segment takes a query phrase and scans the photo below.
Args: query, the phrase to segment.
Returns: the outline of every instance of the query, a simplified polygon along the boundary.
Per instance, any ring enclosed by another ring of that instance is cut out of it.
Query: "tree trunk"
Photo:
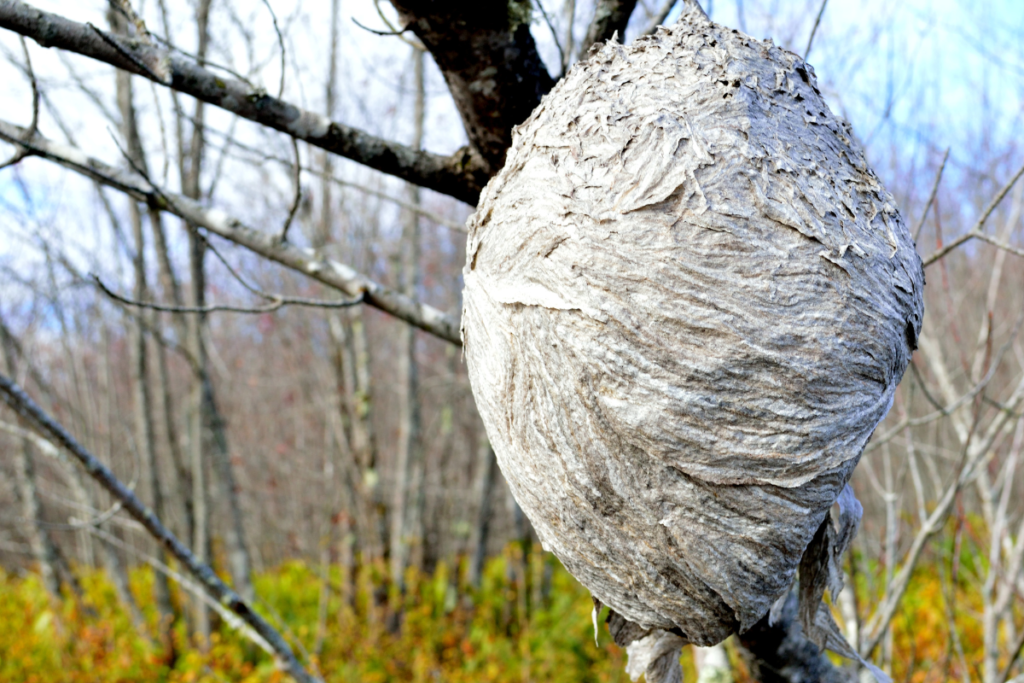
[[[209,544],[207,496],[204,465],[208,453],[216,476],[217,494],[228,508],[228,522],[224,528],[229,567],[236,590],[248,601],[252,601],[251,562],[244,540],[243,519],[229,453],[224,423],[217,406],[215,393],[209,371],[204,337],[207,325],[206,315],[199,313],[190,318],[189,347],[197,364],[196,385],[193,392],[192,459],[194,501],[196,521],[196,550],[208,559],[207,550],[200,546]],[[204,104],[197,100],[188,155],[187,169],[182,165],[182,193],[193,200],[201,197],[201,175],[205,149],[204,124]],[[189,226],[190,273],[192,279],[191,306],[205,308],[205,243],[194,226]],[[201,0],[195,13],[198,36],[197,61],[202,65],[209,46],[209,14],[212,0]]]
[[[36,486],[31,445],[27,439],[21,439],[20,448],[14,448],[17,489],[22,509],[22,515],[25,519],[26,533],[33,556],[38,563],[44,585],[52,601],[56,602],[60,600],[60,584],[56,568],[56,552],[51,539],[42,523],[42,510]],[[13,341],[5,325],[0,320],[0,344],[4,371],[8,376],[16,377],[16,362]]]
[[[131,376],[136,446],[145,478],[149,488],[154,513],[162,520],[165,516],[159,473],[156,457],[149,378],[147,345],[143,319],[148,316],[146,310],[140,310],[130,330],[131,360]],[[126,143],[128,159],[140,169],[146,169],[145,155],[138,132],[130,73],[119,70],[116,74],[116,96],[121,119],[122,134]],[[133,296],[136,301],[147,301],[149,297],[145,260],[145,243],[142,214],[137,203],[130,200],[128,209],[134,244],[133,264],[134,286]],[[169,629],[175,618],[167,576],[160,572],[154,572],[155,598],[161,624],[161,632]],[[116,33],[126,33],[126,20],[111,8],[108,15],[112,30]],[[161,560],[166,564],[170,560],[167,551],[160,549]]]
[[[176,400],[173,396],[169,373],[167,351],[161,344],[157,348],[157,374],[156,395],[158,399],[158,413],[162,422],[168,449],[173,466],[174,478],[174,501],[181,517],[179,536],[186,539],[194,539],[195,517],[191,495],[192,484],[189,465],[183,452],[179,438],[179,426],[174,407]],[[180,339],[187,339],[187,335],[181,335]]]
[[[482,435],[478,453],[476,472],[477,518],[473,531],[471,544],[472,552],[469,570],[469,585],[475,589],[479,588],[489,540],[494,487],[497,476],[497,464],[494,451],[486,437]]]
[[[127,610],[133,623],[139,631],[145,628],[145,620],[131,592],[127,572],[115,547],[101,538],[100,542],[103,552],[104,563],[113,583],[120,602]],[[110,435],[115,434],[114,421],[115,407],[113,406],[114,394],[113,390],[114,382],[110,359],[108,353],[100,354],[102,378],[101,393],[105,398],[103,413],[105,432]],[[68,477],[72,484],[72,489],[81,504],[86,506],[91,510],[94,506],[93,496],[86,487],[86,482],[82,480],[79,470],[74,465],[67,467]],[[105,324],[100,332],[104,349],[111,349],[109,329]],[[107,463],[112,461],[113,442],[107,438],[106,447]]]
[[[191,541],[195,534],[195,514],[191,496],[192,484],[189,465],[183,452],[180,428],[175,409],[176,401],[172,393],[168,363],[168,351],[163,344],[157,346],[157,381],[156,394],[158,401],[158,411],[166,438],[168,451],[173,464],[175,496],[182,517],[180,536]],[[158,276],[163,296],[170,299],[174,306],[184,306],[184,300],[172,262],[160,211],[150,209],[149,218],[158,265]],[[169,319],[179,340],[185,341],[189,339],[188,327],[185,318],[180,315],[170,315]],[[159,316],[154,316],[155,322]]]
[[[398,364],[399,368],[399,402],[400,420],[393,495],[390,562],[393,585],[404,593],[404,573],[407,565],[422,566],[422,508],[423,456],[421,438],[421,417],[418,393],[419,385],[418,369],[415,356],[416,329],[406,324],[399,332]],[[403,220],[400,272],[400,289],[406,295],[414,297],[420,285],[419,248],[420,235],[419,215],[413,211],[406,211]],[[413,56],[415,91],[413,149],[420,149],[422,143],[425,103],[423,64],[423,51],[414,48]],[[406,200],[416,207],[420,201],[420,190],[417,185],[406,184]]]
[[[200,562],[211,563],[211,553],[209,497],[207,482],[206,454],[210,440],[207,410],[205,372],[206,364],[205,347],[202,337],[204,318],[198,314],[188,319],[187,345],[196,365],[191,394],[189,440],[193,506],[195,519],[193,543],[193,550]],[[179,161],[183,194],[197,199],[200,194],[200,176],[204,147],[204,102],[196,101],[191,142],[187,154],[183,153]],[[205,305],[205,246],[194,226],[188,225],[188,231],[191,290],[189,305],[197,307]],[[211,0],[201,0],[196,9],[196,22],[198,38],[197,56],[200,63],[204,60],[209,43],[208,20]],[[211,627],[208,607],[198,598],[194,601],[195,627],[202,647],[208,647]],[[182,142],[179,147],[185,152]],[[183,134],[179,125],[179,135]]]
[[[25,519],[26,534],[34,557],[38,564],[43,583],[51,599],[56,602],[60,600],[60,583],[56,569],[56,551],[52,540],[42,524],[42,510],[36,486],[32,449],[27,439],[22,439],[21,447],[14,449],[16,477],[22,509],[22,515]]]

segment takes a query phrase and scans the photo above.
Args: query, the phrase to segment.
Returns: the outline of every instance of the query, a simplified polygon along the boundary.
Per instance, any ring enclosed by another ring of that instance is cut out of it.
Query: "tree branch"
[[[20,37],[20,41],[25,61],[24,70],[30,82],[32,93],[32,119],[26,136],[30,136],[36,133],[38,127],[39,113],[40,93],[37,80],[33,70],[31,60],[24,37]],[[26,148],[16,146],[16,152],[8,159],[0,164],[0,169],[15,165],[31,154]]]
[[[218,602],[240,618],[272,648],[283,668],[300,683],[318,683],[317,679],[310,675],[296,658],[290,646],[274,628],[253,610],[237,593],[224,583],[208,565],[199,562],[188,548],[182,544],[144,504],[101,462],[76,441],[64,428],[41,409],[19,386],[6,376],[0,374],[0,397],[20,416],[25,419],[45,438],[57,444],[79,461],[90,475],[117,500],[121,501],[126,511],[147,529],[152,536],[161,543]]]
[[[355,306],[364,302],[362,296],[352,299],[337,301],[275,295],[266,296],[272,303],[256,307],[247,307],[218,304],[196,307],[169,305],[132,299],[123,296],[115,292],[106,286],[98,276],[92,275],[92,282],[107,296],[127,306],[142,308],[163,312],[194,314],[206,314],[218,312],[230,312],[248,314],[261,314],[275,311],[287,305],[297,305],[318,308],[339,308]]]
[[[580,59],[585,59],[590,48],[596,44],[608,41],[617,33],[620,42],[624,40],[625,29],[637,3],[636,0],[597,0],[594,17],[579,48]]]
[[[847,683],[848,679],[843,672],[834,666],[820,648],[805,637],[797,617],[797,599],[795,591],[791,591],[777,620],[773,625],[767,615],[750,629],[738,636],[740,652],[750,669],[753,679],[765,683],[800,683],[804,681],[818,681],[822,683]]]
[[[971,230],[963,234],[924,259],[922,264],[925,268],[939,260],[958,247],[974,238],[979,238],[1000,248],[1015,253],[1015,248],[985,235],[982,231],[988,219],[1016,183],[1024,173],[1024,165],[1022,165],[1006,184],[996,194],[982,213]]]
[[[443,74],[461,117],[471,145],[483,162],[485,175],[492,175],[502,167],[507,149],[511,144],[512,128],[525,121],[554,83],[539,55],[530,30],[530,5],[526,0],[468,3],[451,0],[391,0],[399,14],[401,25],[412,30],[429,51]]]
[[[916,244],[924,225],[929,211],[934,203],[944,170],[949,157],[951,148],[947,147],[939,168],[936,174],[930,194],[925,206],[918,224],[913,233],[913,238]]]
[[[385,173],[473,204],[488,178],[487,163],[464,148],[449,156],[414,150],[337,122],[274,97],[239,80],[225,79],[169,50],[105,32],[35,8],[19,0],[0,0],[0,27],[32,39],[44,47],[54,47],[86,56],[148,79],[323,149]]]
[[[26,129],[0,120],[0,138],[18,142],[40,156],[56,162],[103,184],[126,193],[154,209],[168,212],[280,264],[313,278],[351,297],[364,296],[366,303],[390,314],[453,344],[461,345],[458,320],[436,309],[377,283],[344,264],[323,258],[312,249],[302,248],[280,242],[276,236],[248,228],[237,219],[219,210],[205,208],[197,202],[180,195],[164,192],[136,173],[119,170],[93,158],[75,148],[57,143],[39,135],[26,137]]]

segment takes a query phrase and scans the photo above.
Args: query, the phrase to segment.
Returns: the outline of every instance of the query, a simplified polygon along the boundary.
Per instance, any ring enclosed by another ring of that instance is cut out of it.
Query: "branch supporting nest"
[[[225,79],[175,52],[142,41],[126,42],[95,27],[70,20],[62,16],[37,9],[19,0],[0,0],[0,27],[34,40],[42,46],[59,48],[103,62],[191,96],[245,118],[382,172],[473,204],[489,176],[484,161],[465,148],[447,156],[418,151],[340,123],[282,100],[239,80]]]

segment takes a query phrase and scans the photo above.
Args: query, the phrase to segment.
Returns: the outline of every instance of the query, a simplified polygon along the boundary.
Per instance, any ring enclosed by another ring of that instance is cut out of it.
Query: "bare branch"
[[[53,47],[77,53],[144,77],[218,107],[379,171],[474,204],[488,177],[484,162],[464,148],[448,157],[412,149],[330,120],[323,116],[288,103],[238,80],[227,80],[169,50],[142,44],[127,44],[99,30],[35,8],[19,0],[0,0],[0,26],[34,40],[44,47]]]
[[[466,234],[467,229],[464,223],[452,220],[440,214],[410,203],[403,199],[364,185],[339,178],[311,165],[302,165],[300,168],[303,173],[314,175],[341,187],[347,187],[374,196],[417,214],[436,224]],[[255,157],[245,157],[231,153],[231,158],[252,162],[254,158],[260,161],[272,161],[294,172],[294,165],[292,161],[254,148],[236,140],[229,134],[225,134],[218,131],[209,130],[213,133],[225,139],[224,146],[238,149]],[[218,166],[223,158],[229,154],[225,151],[218,161]],[[206,195],[213,195],[212,189]]]
[[[1024,249],[1018,248],[989,235],[979,232],[975,237],[980,240],[992,245],[1013,255],[1024,257]]]
[[[552,37],[559,55],[559,60],[562,65],[563,74],[570,57],[563,48],[556,29],[545,8],[541,0],[537,0],[537,6],[540,11]],[[571,24],[570,29],[571,32]]]
[[[284,38],[279,26],[276,14],[269,0],[263,0],[263,3],[267,8],[270,13],[277,39],[280,52],[280,72],[279,88],[277,98],[283,97],[285,85],[286,57],[286,51]]]
[[[950,148],[947,148],[945,152],[941,163],[936,175],[929,197],[917,226],[913,233],[913,237],[916,242],[919,237],[930,209],[935,200],[940,182],[950,153]]]
[[[4,421],[0,421],[0,431],[31,441],[43,454],[68,467],[74,466],[54,444],[45,438],[34,432]],[[109,520],[123,508],[121,501],[115,501],[113,505],[105,511],[101,512],[86,520],[76,520],[69,524],[65,524],[39,521],[47,527],[67,530],[82,530],[89,526],[98,526]],[[134,477],[126,486],[129,490],[134,491],[137,484]],[[89,509],[90,514],[96,512]]]
[[[116,169],[87,155],[79,150],[37,135],[23,143],[37,154],[129,195],[153,208],[174,214],[188,222],[283,265],[313,278],[352,297],[363,295],[366,303],[454,344],[461,345],[458,320],[434,308],[381,285],[343,264],[323,258],[312,249],[300,248],[279,241],[277,237],[247,227],[240,221],[219,210],[209,209],[186,197],[161,191],[137,174]],[[11,140],[21,139],[26,132],[24,128],[0,121],[0,138]]]
[[[106,295],[126,305],[164,312],[196,314],[206,314],[216,312],[231,312],[251,314],[260,314],[275,311],[287,305],[297,305],[322,308],[339,308],[348,307],[364,303],[364,296],[346,300],[324,300],[299,297],[289,297],[277,295],[266,295],[273,302],[265,306],[252,308],[229,305],[211,305],[199,307],[193,307],[161,304],[134,300],[120,295],[108,288],[98,276],[93,275],[92,280]]]
[[[104,42],[116,51],[119,55],[133,64],[146,77],[163,85],[170,85],[169,81],[154,72],[149,66],[121,44],[118,39],[100,29],[91,23],[85,25],[90,29]]]
[[[302,168],[300,154],[297,140],[292,137],[292,145],[294,156],[293,172],[294,196],[288,214],[280,232],[279,239],[282,243],[286,241],[288,232],[301,203],[303,194],[302,192],[301,177]]]
[[[301,683],[319,683],[299,662],[287,642],[233,590],[222,581],[208,565],[198,562],[192,552],[174,536],[152,512],[101,462],[81,445],[64,428],[41,409],[19,386],[6,376],[0,374],[0,397],[20,416],[25,419],[44,437],[58,445],[80,462],[91,476],[117,500],[121,501],[126,511],[147,529],[154,538],[160,542],[219,603],[236,615],[270,645],[285,670]]]
[[[1013,253],[1020,253],[1015,248],[1003,243],[995,243],[992,238],[985,236],[982,230],[989,217],[1024,173],[1024,165],[1022,165],[1006,184],[999,191],[982,213],[972,229],[941,248],[923,260],[922,266],[927,267],[939,260],[963,244],[974,238],[978,238],[988,242],[993,243],[997,246]]]
[[[503,166],[506,152],[511,143],[513,127],[525,121],[554,83],[538,52],[530,31],[529,2],[464,2],[416,0],[392,0],[401,24],[412,30],[431,54],[444,76],[473,150],[477,153],[486,176],[497,172]],[[412,178],[405,179],[425,187],[429,186]]]
[[[362,24],[353,17],[351,20],[355,25],[364,30],[379,36],[392,36],[397,37],[403,42],[415,49],[426,51],[426,47],[418,40],[414,38],[409,38],[405,34],[411,30],[407,27],[399,28],[394,25],[385,14],[380,5],[380,0],[374,0],[374,5],[377,13],[381,20],[389,29],[385,31],[373,29]]]
[[[825,10],[827,4],[827,0],[822,0],[821,4],[814,23],[804,52],[803,59],[806,60],[812,48],[814,39],[815,37]]]
[[[87,529],[98,537],[130,554],[137,556],[158,571],[173,580],[212,609],[217,612],[229,627],[238,631],[253,642],[262,650],[271,656],[275,655],[273,647],[257,632],[248,624],[211,597],[204,588],[157,559],[125,543],[113,535],[95,526],[91,526]]]
[[[649,35],[654,33],[658,27],[664,25],[664,24],[672,10],[679,0],[665,0],[665,1],[652,22],[644,33],[644,35]]]
[[[32,91],[32,115],[31,122],[25,137],[30,137],[36,133],[38,126],[40,94],[37,81],[32,66],[30,57],[24,37],[20,37],[20,41],[25,61],[25,73],[29,79]],[[30,151],[26,148],[17,145],[16,153],[6,161],[0,163],[0,169],[17,164],[26,157],[31,155]]]
[[[617,33],[620,43],[624,38],[625,30],[631,15],[637,5],[636,0],[597,0],[594,17],[579,48],[579,54],[584,58],[594,45],[608,41]]]
[[[374,29],[363,24],[353,17],[350,19],[356,26],[363,30],[378,36],[387,37],[391,36],[398,37],[403,35],[408,29],[394,29],[384,30]]]

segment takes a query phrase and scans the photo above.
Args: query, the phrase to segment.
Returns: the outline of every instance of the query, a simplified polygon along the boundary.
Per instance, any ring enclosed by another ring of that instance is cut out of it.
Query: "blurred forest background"
[[[0,178],[0,368],[130,486],[199,558],[210,562],[295,648],[301,661],[326,680],[623,681],[624,652],[593,640],[588,594],[538,544],[501,478],[475,409],[459,347],[373,307],[349,304],[336,290],[248,250],[14,145],[2,143]],[[833,607],[851,643],[899,681],[1022,681],[1024,633],[1024,340],[1024,182],[1018,182],[1024,160],[1024,5],[1011,0],[830,3],[814,0],[704,0],[712,19],[807,56],[833,109],[850,121],[880,178],[895,197],[927,267],[927,314],[919,351],[853,478],[866,514],[847,567],[851,587]],[[9,141],[26,128],[101,160],[306,250],[306,264],[330,258],[393,290],[458,317],[468,203],[407,183],[97,61],[0,31],[0,132]],[[59,448],[31,434],[6,407],[0,413],[0,680],[276,680],[284,676],[231,616]],[[152,44],[278,98],[391,141],[448,154],[467,141],[441,72],[386,3],[288,0],[134,0]],[[578,58],[596,8],[590,0],[524,3],[539,50],[553,78]],[[35,6],[112,33],[144,36],[121,1],[39,2]],[[639,1],[623,38],[627,42],[680,13],[674,2]],[[724,645],[734,680],[751,680],[751,667],[732,639]],[[704,653],[686,653],[686,672],[695,678]]]

